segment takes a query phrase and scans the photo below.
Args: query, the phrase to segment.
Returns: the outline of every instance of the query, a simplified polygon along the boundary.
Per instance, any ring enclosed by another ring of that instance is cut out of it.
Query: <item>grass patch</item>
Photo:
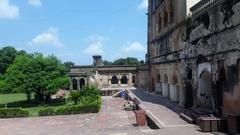
[[[0,97],[0,104],[13,103],[11,102],[25,101],[27,100],[26,95],[27,94],[1,94]]]
[[[80,102],[76,105],[74,103],[74,101],[70,100],[65,101],[67,102],[57,102],[46,104],[38,104],[33,100],[29,102],[28,100],[27,102],[26,94],[1,94],[0,97],[0,108],[10,109],[21,108],[22,108],[22,110],[28,111],[30,117],[35,117],[39,116],[39,112],[42,110],[44,110],[47,108],[54,108],[54,112],[55,111],[61,112],[62,109],[62,114],[68,114],[72,114],[72,112],[70,111],[72,108],[75,109],[74,106],[80,106],[83,108],[78,109],[77,113],[78,112],[81,112],[81,109],[83,110],[83,114],[84,112],[88,113],[89,112],[86,108],[82,107],[83,106],[87,106],[90,104],[95,103],[93,104],[98,104],[96,108],[98,109],[96,110],[100,110],[101,104],[101,97],[96,98],[88,96],[84,97],[82,97]],[[90,106],[89,108],[90,110],[95,107],[92,107]],[[5,104],[7,104],[7,108],[5,108]],[[65,110],[68,110],[68,112],[66,113],[65,112]],[[57,114],[60,115],[61,113]],[[94,112],[96,111],[91,111]]]

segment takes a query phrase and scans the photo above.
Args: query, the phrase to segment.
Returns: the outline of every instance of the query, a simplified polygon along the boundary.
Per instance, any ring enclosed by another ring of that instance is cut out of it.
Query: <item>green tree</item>
[[[132,57],[128,57],[126,58],[120,58],[118,59],[113,62],[112,62],[105,60],[103,61],[104,65],[140,65],[144,64],[144,61],[142,60],[140,61],[136,58]]]
[[[138,65],[143,64],[142,61],[138,61],[138,59],[136,58],[130,57],[126,57],[128,58],[122,58],[118,59],[113,62],[113,65]]]
[[[75,65],[76,64],[70,61],[66,62],[64,62],[64,64],[68,70],[69,71],[71,67]]]
[[[32,55],[26,54],[22,54],[24,55],[20,55],[16,58],[14,63],[10,66],[6,72],[5,77],[5,85],[6,83],[4,90],[8,92],[25,92],[29,98],[31,94],[34,93],[36,101],[42,102],[45,101],[49,101],[51,95],[55,93],[60,88],[64,88],[69,85],[69,81],[66,73],[67,73],[66,67],[54,56],[51,56],[45,57],[41,54],[36,54]]]
[[[113,63],[109,61],[105,60],[103,62],[104,65],[112,65]]]
[[[6,47],[5,47],[1,49],[0,50],[0,74],[4,74],[6,70],[14,61],[17,55],[17,51],[14,47],[8,46]]]

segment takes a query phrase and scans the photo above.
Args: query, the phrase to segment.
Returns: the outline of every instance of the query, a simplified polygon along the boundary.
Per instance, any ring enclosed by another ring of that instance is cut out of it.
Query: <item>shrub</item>
[[[97,102],[98,96],[84,96],[86,97],[81,97],[81,103],[84,104],[88,104],[92,103]]]
[[[88,85],[85,87],[84,88],[80,93],[81,93],[81,96],[99,96],[100,94],[100,92],[95,86]]]
[[[39,116],[51,116],[55,115],[55,111],[54,108],[47,107],[49,108],[46,108],[39,110]]]
[[[98,104],[94,103],[90,104],[80,105],[69,106],[63,107],[56,109],[56,115],[67,115],[76,114],[91,113],[95,113],[99,112],[99,108]]]
[[[0,108],[5,108],[5,104],[0,104]]]
[[[13,108],[9,109],[0,109],[0,118],[13,118],[28,117],[29,116],[29,112],[26,110],[21,109],[17,108]]]
[[[101,107],[101,98],[99,95],[98,100],[99,101],[95,100],[95,102],[83,104],[78,105],[66,106],[55,109],[54,107],[44,108],[46,109],[41,109],[39,112],[39,116],[45,116],[62,115],[67,115],[76,114],[91,113],[95,113],[99,112],[99,111]]]
[[[71,92],[70,94],[70,98],[73,102],[74,100],[75,105],[76,103],[77,105],[80,100],[80,96],[81,98],[80,92]]]

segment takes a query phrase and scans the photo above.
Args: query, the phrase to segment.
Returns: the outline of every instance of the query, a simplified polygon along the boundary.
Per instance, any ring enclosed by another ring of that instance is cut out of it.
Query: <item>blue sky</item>
[[[143,60],[146,52],[147,24],[147,18],[146,14],[147,10],[147,0],[77,0],[0,0],[0,47],[11,45],[15,47],[19,50],[23,49],[29,52],[40,52],[45,55],[54,54],[63,61],[72,61],[78,64],[92,64],[92,55],[99,54],[103,56],[103,59],[112,60],[122,57],[132,56]]]

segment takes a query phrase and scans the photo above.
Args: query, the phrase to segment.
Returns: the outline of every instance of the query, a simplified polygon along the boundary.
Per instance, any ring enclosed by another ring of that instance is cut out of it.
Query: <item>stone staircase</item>
[[[180,113],[180,117],[189,123],[196,124],[197,124],[198,118],[201,117],[210,117],[212,113],[211,111],[197,108],[193,108],[195,109],[186,109],[182,112],[184,113]]]

